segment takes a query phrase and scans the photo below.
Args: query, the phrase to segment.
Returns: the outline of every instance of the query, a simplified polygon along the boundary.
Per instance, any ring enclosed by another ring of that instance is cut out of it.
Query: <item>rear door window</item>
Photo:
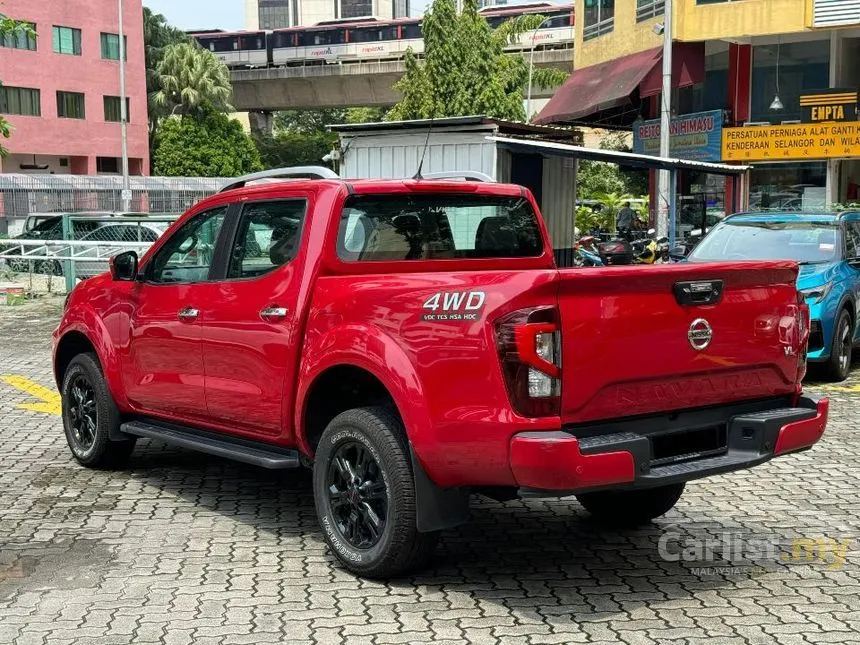
[[[302,199],[288,200],[247,204],[244,208],[231,254],[227,279],[239,279],[259,277],[268,273],[294,259],[299,247],[302,226],[307,208],[307,202]]]
[[[344,261],[392,261],[415,260],[534,257],[542,255],[543,243],[536,214],[526,198],[435,193],[431,194],[360,195],[349,198],[342,213],[338,233],[338,256]]]

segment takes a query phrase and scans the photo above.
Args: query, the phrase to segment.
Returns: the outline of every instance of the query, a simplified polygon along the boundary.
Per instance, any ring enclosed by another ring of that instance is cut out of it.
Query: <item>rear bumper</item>
[[[580,492],[608,488],[630,489],[651,487],[686,481],[755,466],[776,456],[809,448],[821,438],[827,423],[829,400],[803,396],[797,403],[797,407],[780,407],[730,416],[714,419],[725,442],[724,446],[700,455],[695,453],[678,455],[668,459],[654,459],[655,438],[659,438],[661,446],[671,446],[675,434],[680,444],[689,428],[673,428],[668,432],[637,433],[628,431],[602,434],[582,438],[565,431],[519,433],[512,438],[510,448],[510,465],[517,483],[525,494],[551,491]],[[697,413],[696,423],[701,426],[704,413]]]

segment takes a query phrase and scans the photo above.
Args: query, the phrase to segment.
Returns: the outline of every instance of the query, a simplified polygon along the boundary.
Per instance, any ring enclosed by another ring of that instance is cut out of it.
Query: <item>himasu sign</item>
[[[689,160],[711,162],[720,160],[720,150],[723,114],[720,109],[681,116],[672,120],[670,124],[670,152],[669,156]],[[660,120],[650,120],[635,123],[633,129],[633,152],[643,154],[658,156],[660,145]]]
[[[722,157],[724,161],[775,161],[799,159],[816,159],[860,157],[860,121],[827,123],[727,128],[723,130]]]

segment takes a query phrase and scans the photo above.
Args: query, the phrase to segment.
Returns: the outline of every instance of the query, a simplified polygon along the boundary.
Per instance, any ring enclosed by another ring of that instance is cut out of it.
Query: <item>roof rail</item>
[[[470,181],[477,181],[487,183],[495,183],[495,180],[487,174],[477,171],[441,171],[443,172],[428,173],[422,176],[422,179],[464,179]]]
[[[281,179],[294,178],[317,179],[339,179],[339,176],[330,169],[322,166],[298,166],[296,167],[291,167],[267,170],[238,177],[230,181],[218,191],[219,193],[243,187],[252,181],[267,179]]]

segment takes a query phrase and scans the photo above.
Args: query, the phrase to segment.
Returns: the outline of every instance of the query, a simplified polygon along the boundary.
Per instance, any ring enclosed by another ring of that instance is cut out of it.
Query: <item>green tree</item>
[[[153,13],[149,8],[143,7],[143,30],[145,50],[145,59],[147,94],[149,98],[149,121],[150,141],[152,145],[152,138],[156,129],[160,112],[152,103],[152,98],[162,89],[160,75],[156,72],[163,58],[165,49],[171,45],[190,42],[189,38],[186,33],[168,24],[164,15]]]
[[[322,158],[338,145],[338,135],[328,130],[328,126],[339,123],[355,123],[379,121],[382,117],[382,111],[375,108],[351,108],[347,109],[313,110],[289,110],[278,112],[274,118],[274,135],[256,134],[255,139],[264,168],[272,168],[305,165],[319,165],[323,163]]]
[[[580,162],[577,175],[578,195],[580,199],[598,199],[599,194],[619,194],[642,195],[648,193],[648,172],[633,168],[629,168],[610,163],[584,160]],[[627,142],[630,133],[622,132],[608,132],[600,139],[600,149],[629,152],[631,149]]]
[[[450,117],[479,114],[520,121],[526,118],[523,105],[524,93],[528,80],[528,61],[521,55],[506,54],[504,49],[507,44],[518,41],[521,35],[537,28],[545,17],[538,15],[526,15],[507,21],[495,30],[491,29],[486,20],[478,11],[476,0],[464,0],[462,12],[458,14],[453,0],[435,0],[421,22],[425,51],[424,61],[419,61],[412,51],[408,51],[405,60],[405,74],[394,86],[404,97],[386,116],[391,120]],[[534,68],[533,83],[539,87],[550,87],[562,83],[567,74],[557,69]]]
[[[198,114],[209,108],[225,113],[233,111],[230,101],[232,97],[232,90],[228,68],[211,52],[200,47],[195,43],[184,42],[165,46],[161,60],[156,69],[160,89],[150,98],[156,117],[163,117],[175,114]]]
[[[259,153],[251,138],[246,134],[239,122],[209,108],[204,108],[202,113],[195,116],[175,117],[164,119],[159,126],[153,163],[155,174],[163,176],[231,177],[262,170]]]
[[[36,33],[28,23],[17,21],[8,17],[0,13],[0,38],[7,36],[27,36],[36,37]],[[11,124],[0,114],[0,137],[7,139],[11,136],[13,128]],[[8,155],[8,150],[0,144],[0,158],[4,157]],[[2,86],[2,81],[0,81],[0,86]]]

